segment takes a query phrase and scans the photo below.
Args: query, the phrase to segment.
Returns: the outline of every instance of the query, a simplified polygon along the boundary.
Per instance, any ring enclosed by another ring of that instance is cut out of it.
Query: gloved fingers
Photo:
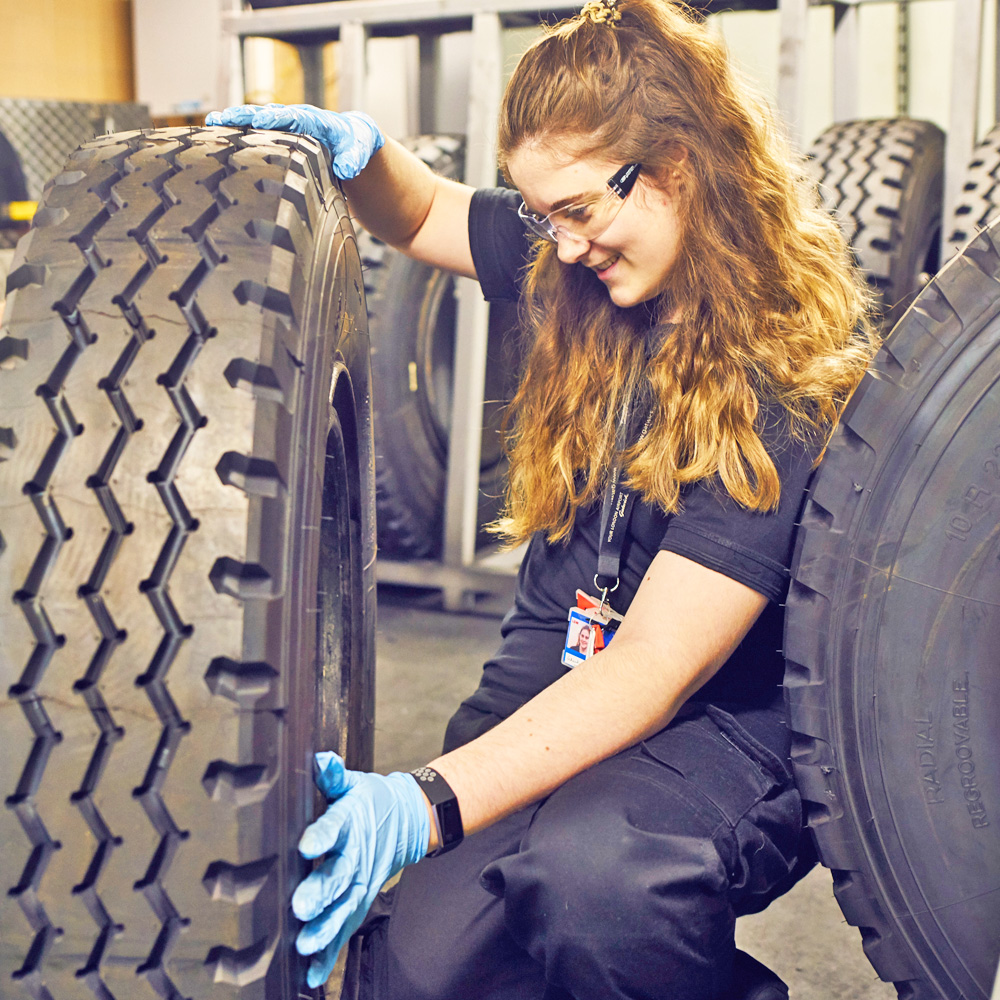
[[[357,792],[353,797],[342,796],[333,802],[322,816],[313,821],[303,832],[298,845],[299,853],[307,859],[313,859],[327,853],[342,850],[350,835],[359,836],[367,835],[374,840],[375,831],[364,829],[371,823],[367,811],[356,802]]]
[[[335,965],[339,949],[334,950],[331,944],[309,962],[306,979],[309,989],[316,989],[324,985],[329,978]]]
[[[252,127],[260,129],[269,129],[294,132],[303,132],[302,123],[295,110],[283,105],[269,105],[256,108],[249,122]]]
[[[305,924],[296,938],[296,948],[300,954],[307,955],[321,951],[337,940],[346,924],[356,917],[354,927],[358,926],[366,910],[365,901],[368,895],[368,887],[360,881],[351,885],[343,896]]]
[[[245,104],[237,106],[228,107],[220,111],[213,111],[206,116],[206,125],[213,126],[232,126],[241,127],[250,126],[254,115],[262,106],[251,104]]]
[[[331,801],[339,797],[359,782],[361,773],[348,770],[343,759],[333,751],[321,751],[315,754],[314,779],[317,786],[327,799]]]
[[[367,151],[360,153],[352,151],[343,152],[337,151],[331,165],[332,172],[337,179],[342,181],[355,179],[369,160]]]
[[[308,106],[300,107],[284,105],[271,105],[259,109],[253,116],[252,124],[255,128],[279,130],[312,136],[334,151],[347,134],[346,126],[334,115]]]
[[[347,920],[332,941],[313,957],[307,972],[307,984],[314,989],[326,982],[336,962],[338,954],[361,924],[367,911],[367,907],[361,907]]]
[[[304,921],[314,919],[330,905],[335,905],[338,899],[357,881],[367,882],[370,877],[368,873],[360,870],[360,855],[355,844],[348,844],[344,852],[327,858],[296,887],[292,897],[292,909],[297,918]]]

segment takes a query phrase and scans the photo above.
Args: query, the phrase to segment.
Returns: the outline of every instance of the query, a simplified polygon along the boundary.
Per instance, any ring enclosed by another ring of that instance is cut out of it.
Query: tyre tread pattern
[[[293,259],[311,259],[313,231],[336,197],[326,157],[312,140],[233,130],[184,128],[120,134],[83,145],[47,189],[35,228],[20,244],[8,282],[7,327],[0,334],[0,378],[51,353],[52,315],[58,316],[64,342],[34,392],[54,428],[49,444],[22,450],[18,426],[0,427],[0,471],[39,456],[19,481],[40,525],[38,548],[13,595],[30,637],[30,651],[5,694],[19,705],[31,742],[6,804],[23,831],[28,854],[10,892],[30,930],[15,979],[30,997],[46,1000],[61,994],[55,982],[80,982],[101,1000],[132,992],[120,977],[127,957],[111,952],[123,930],[121,864],[112,890],[102,883],[124,838],[152,845],[133,889],[143,897],[156,922],[128,927],[132,949],[143,925],[154,933],[131,969],[146,981],[142,996],[177,1000],[192,993],[192,983],[215,984],[211,996],[262,998],[284,927],[274,911],[276,869],[289,865],[272,850],[266,824],[233,855],[211,854],[193,890],[187,867],[174,871],[190,837],[175,812],[178,761],[189,771],[195,759],[183,746],[193,724],[176,701],[170,673],[196,632],[177,599],[176,571],[201,526],[187,495],[185,461],[209,421],[202,358],[218,334],[205,310],[221,308],[217,273],[233,244],[246,253],[227,306],[247,316],[247,357],[228,357],[213,374],[245,402],[242,413],[265,407],[267,420],[294,412],[305,368]],[[116,486],[117,472],[131,455],[131,467],[148,461],[146,480],[162,507],[165,530],[138,591],[161,630],[151,657],[131,672],[133,686],[148,703],[151,756],[137,764],[141,778],[131,794],[151,828],[142,835],[102,808],[101,784],[115,780],[115,750],[125,730],[104,682],[113,667],[119,699],[128,634],[105,595],[133,529]],[[187,701],[199,700],[194,680],[252,735],[201,767],[202,802],[230,810],[229,830],[240,810],[259,810],[279,780],[277,733],[283,715],[280,671],[263,659],[219,655],[183,684]],[[92,851],[78,884],[64,889],[45,877],[62,846],[40,804],[40,790],[68,782],[52,764],[63,706],[42,688],[66,640],[54,623],[64,611],[50,581],[61,573],[60,596],[72,571],[81,573],[76,593],[96,638],[85,669],[63,696],[86,708],[94,736],[88,759],[69,796],[90,835]],[[220,553],[204,567],[210,590],[235,598],[256,629],[258,600],[272,601],[284,594],[283,569],[267,539],[283,533],[289,516],[280,440],[218,454],[215,474],[251,523],[266,523],[269,538],[249,539],[247,553]],[[103,405],[113,428],[85,483],[93,505],[105,522],[93,561],[79,570],[59,558],[74,531],[60,491],[51,487],[83,430],[72,388],[81,360],[102,370],[88,413]],[[132,448],[143,436],[142,406],[129,393],[130,379],[156,336],[161,331],[157,412],[172,414],[173,429],[157,452]],[[94,921],[90,952],[75,970],[47,961],[63,930],[42,899],[69,895]],[[199,960],[172,961],[183,932],[206,905],[226,908],[225,939],[204,949]],[[170,287],[175,316],[151,315],[143,304],[144,289]],[[235,196],[249,167],[257,173],[255,207],[265,218],[250,218]],[[233,850],[234,838],[207,832],[201,852]],[[254,337],[275,343],[274,358],[254,357]],[[9,548],[0,539],[0,563]]]
[[[63,738],[53,727],[38,688],[56,650],[66,641],[55,633],[41,596],[64,543],[73,534],[66,526],[54,495],[48,491],[50,481],[71,440],[83,432],[62,389],[74,364],[95,339],[79,310],[80,301],[105,263],[95,248],[94,236],[111,216],[104,206],[68,239],[79,249],[84,264],[66,294],[52,306],[65,326],[69,342],[48,377],[36,388],[56,426],[56,433],[37,470],[24,487],[45,531],[37,558],[15,599],[25,617],[36,644],[19,682],[8,692],[18,699],[36,739],[14,795],[6,804],[13,807],[33,848],[14,893],[36,935],[21,969],[15,973],[34,997],[45,998],[52,996],[42,981],[42,961],[57,932],[38,897],[38,887],[52,853],[62,845],[50,837],[34,801],[55,744]],[[99,930],[89,962],[78,973],[97,996],[110,996],[97,971],[103,950],[114,924],[95,887],[113,838],[88,793],[102,770],[107,748],[117,729],[94,682],[83,695],[102,735],[82,786],[73,797],[98,843],[84,881],[77,886]],[[11,272],[7,294],[44,282],[48,269],[25,264]],[[127,149],[109,158],[104,184],[123,178]],[[71,219],[67,211],[62,221]]]
[[[193,631],[193,626],[183,621],[170,595],[171,577],[190,534],[198,528],[177,486],[177,472],[195,434],[206,423],[185,382],[206,340],[214,334],[197,303],[197,291],[204,278],[222,259],[205,231],[227,205],[216,182],[225,174],[224,169],[201,181],[210,202],[191,225],[181,228],[197,246],[200,260],[172,295],[190,331],[169,368],[158,380],[179,418],[178,428],[158,464],[148,477],[173,523],[149,577],[140,584],[164,632],[152,661],[136,682],[146,693],[163,729],[142,784],[134,791],[160,841],[144,877],[137,885],[163,926],[147,960],[137,970],[164,1000],[170,1000],[181,995],[164,968],[164,957],[187,922],[171,899],[164,882],[172,860],[186,832],[179,829],[161,793],[181,740],[192,727],[182,716],[168,688],[167,675],[182,646]],[[162,213],[158,207],[133,233],[144,240],[152,269],[127,287],[127,292],[134,295],[158,261],[156,248],[148,246],[149,230],[180,198],[169,189],[168,182],[184,170],[179,158],[191,144],[181,137],[176,148],[160,154],[170,167],[153,186],[161,198]]]
[[[897,271],[896,258],[914,220],[908,218],[908,209],[913,199],[911,189],[915,166],[929,158],[939,161],[943,158],[943,138],[939,129],[930,122],[905,119],[876,119],[838,123],[827,130],[813,143],[807,162],[807,172],[819,189],[824,206],[835,216],[860,265],[878,296],[884,310],[888,311],[917,289],[899,286],[903,276]]]
[[[954,210],[947,242],[959,246],[966,243],[978,232],[987,226],[1000,209],[1000,125],[994,127],[976,146],[967,169],[959,201]]]

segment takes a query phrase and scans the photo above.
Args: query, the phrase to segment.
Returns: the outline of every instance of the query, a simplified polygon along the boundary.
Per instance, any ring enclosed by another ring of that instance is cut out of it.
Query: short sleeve
[[[531,251],[531,240],[517,214],[520,198],[516,191],[500,188],[485,188],[474,191],[469,214],[469,237],[473,259],[484,296],[488,301],[515,300],[519,297],[521,280]]]
[[[790,434],[785,412],[776,406],[765,410],[761,438],[776,466],[781,485],[780,501],[777,510],[768,512],[751,511],[737,504],[715,479],[698,483],[684,494],[682,510],[668,519],[658,549],[680,554],[742,583],[775,602],[783,602],[787,589],[794,538],[812,469],[820,447],[816,442],[805,442]]]

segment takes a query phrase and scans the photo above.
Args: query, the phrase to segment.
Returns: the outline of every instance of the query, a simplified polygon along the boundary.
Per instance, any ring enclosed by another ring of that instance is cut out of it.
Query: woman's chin
[[[621,308],[630,308],[639,304],[652,296],[645,296],[635,289],[627,286],[613,287],[608,288],[609,296],[614,304]]]

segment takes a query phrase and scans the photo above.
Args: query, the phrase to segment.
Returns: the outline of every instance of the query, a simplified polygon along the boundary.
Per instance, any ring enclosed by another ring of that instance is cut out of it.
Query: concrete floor
[[[440,612],[436,594],[382,586],[379,591],[375,763],[377,771],[406,770],[427,762],[439,753],[445,725],[455,706],[476,687],[483,660],[493,653],[499,640],[499,617],[484,615],[457,615]],[[892,985],[880,982],[864,956],[858,931],[846,924],[833,897],[830,873],[819,867],[764,913],[741,919],[737,929],[737,944],[778,973],[790,986],[791,1000],[892,1000],[896,995]]]

